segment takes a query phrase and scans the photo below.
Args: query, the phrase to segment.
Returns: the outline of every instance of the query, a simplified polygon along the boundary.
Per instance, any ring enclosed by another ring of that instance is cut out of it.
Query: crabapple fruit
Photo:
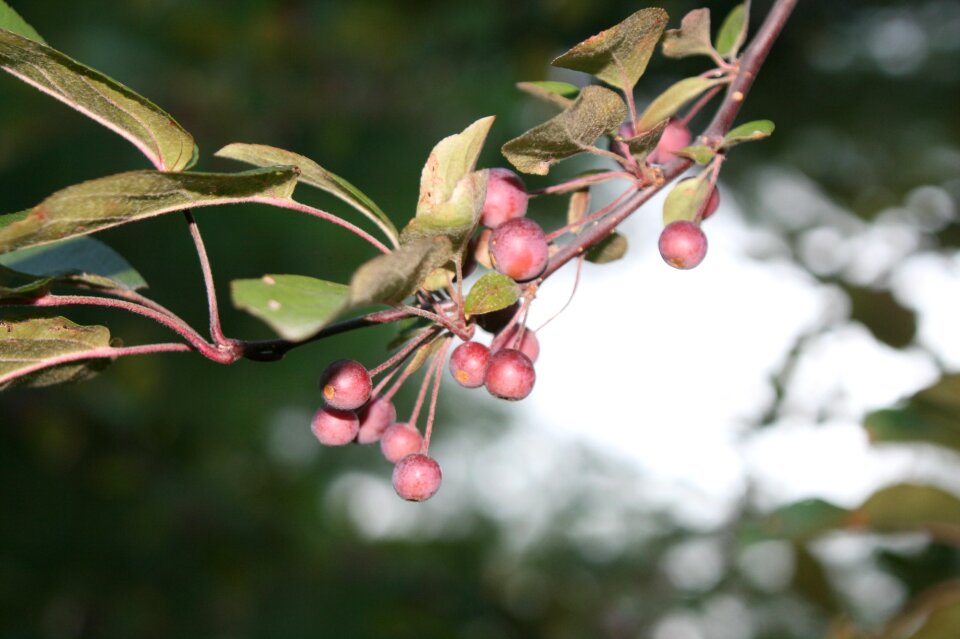
[[[460,385],[467,388],[475,388],[483,385],[490,352],[486,346],[477,342],[469,341],[461,344],[455,348],[451,356],[449,365],[451,374]]]
[[[423,501],[433,496],[439,488],[442,480],[442,473],[439,464],[432,458],[424,454],[413,454],[405,457],[398,462],[394,468],[392,476],[392,482],[396,492],[402,498],[409,501]]]
[[[392,463],[396,463],[405,457],[420,451],[422,444],[422,436],[416,428],[404,422],[399,422],[388,426],[381,436],[380,441],[381,451],[385,458]]]
[[[321,444],[329,446],[343,446],[354,440],[359,430],[359,421],[357,415],[352,411],[339,410],[326,406],[315,412],[311,424],[311,430]]]
[[[649,161],[658,164],[665,164],[675,159],[676,157],[675,153],[681,149],[689,145],[691,140],[691,134],[687,126],[680,121],[672,118],[665,128],[663,133],[655,149],[648,157]]]
[[[528,202],[528,195],[525,185],[519,176],[511,170],[504,168],[491,168],[488,173],[486,196],[480,218],[480,223],[489,228],[495,228],[506,221],[514,218],[523,217],[526,213]]]
[[[688,221],[675,221],[665,227],[659,238],[659,250],[662,257],[667,264],[679,269],[690,269],[696,267],[705,257],[707,250],[707,238],[698,225]]]
[[[357,436],[357,442],[361,444],[371,444],[379,441],[384,431],[395,422],[397,414],[395,406],[390,400],[384,397],[376,397],[367,403],[358,413],[359,423],[359,430]]]
[[[333,362],[326,369],[321,377],[320,386],[324,398],[328,406],[341,410],[352,410],[360,407],[368,401],[371,391],[371,378],[365,367],[358,362],[344,359]]]
[[[491,355],[484,381],[487,390],[493,395],[500,398],[514,401],[522,399],[529,395],[533,388],[536,377],[533,364],[529,357],[517,349],[503,349]]]
[[[545,270],[549,257],[549,246],[543,231],[537,223],[527,218],[516,218],[503,223],[494,229],[489,241],[491,260],[497,271],[519,282],[531,280],[537,277]]]

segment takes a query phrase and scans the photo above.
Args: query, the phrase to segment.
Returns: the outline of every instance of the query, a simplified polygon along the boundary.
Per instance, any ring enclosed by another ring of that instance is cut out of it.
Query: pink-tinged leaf
[[[104,368],[111,361],[98,355],[102,350],[110,348],[110,335],[107,328],[100,326],[82,326],[62,317],[52,318],[37,318],[18,321],[0,320],[0,390],[15,386],[45,386],[89,378]]]

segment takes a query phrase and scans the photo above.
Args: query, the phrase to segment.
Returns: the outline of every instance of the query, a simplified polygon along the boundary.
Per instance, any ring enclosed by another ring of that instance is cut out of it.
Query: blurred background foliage
[[[417,506],[402,510],[412,534],[387,538],[358,528],[355,512],[349,492],[374,472],[389,490],[383,462],[360,449],[318,452],[302,434],[318,399],[314,380],[327,362],[342,356],[377,362],[394,329],[360,331],[294,351],[280,363],[222,366],[182,355],[128,359],[84,385],[5,393],[0,403],[0,637],[460,637],[654,637],[658,639],[888,636],[939,639],[960,637],[960,529],[956,496],[916,486],[853,510],[814,500],[759,514],[749,502],[721,528],[697,531],[658,508],[614,510],[623,543],[605,548],[576,528],[593,506],[588,491],[560,500],[534,543],[517,544],[515,533],[468,502],[419,531]],[[544,78],[555,54],[637,10],[637,2],[580,0],[487,1],[128,0],[40,0],[13,4],[53,46],[133,87],[177,117],[202,148],[198,170],[239,170],[211,153],[231,141],[263,142],[303,153],[357,184],[401,223],[414,207],[421,164],[435,141],[487,113],[499,116],[481,165],[500,165],[499,145],[550,113],[515,91],[516,81]],[[960,3],[946,0],[802,3],[772,53],[741,118],[773,117],[779,130],[767,143],[745,146],[723,172],[752,215],[781,234],[799,262],[849,293],[853,315],[885,343],[901,348],[916,339],[917,318],[885,288],[808,258],[810,220],[764,219],[756,180],[769,162],[797,169],[863,222],[911,198],[933,197],[929,241],[946,252],[960,245],[957,220],[938,218],[937,198],[960,196]],[[4,211],[24,210],[65,185],[147,164],[128,143],[9,76],[0,77],[0,200]],[[198,213],[220,283],[270,272],[300,273],[341,281],[371,252],[358,240],[300,215],[261,207],[230,207]],[[181,217],[166,216],[100,234],[145,274],[155,298],[201,327],[205,322],[202,282]],[[807,544],[826,530],[850,528],[922,532],[906,539],[871,533],[860,565],[880,590],[893,579],[912,597],[925,593],[913,616],[884,626],[897,610],[857,607],[844,595],[843,562],[830,567]],[[921,437],[957,450],[960,399],[954,377],[909,405],[874,415],[868,425],[875,440],[916,440],[919,423],[935,434]],[[76,311],[70,318],[82,323],[106,323],[129,344],[168,339],[163,329],[126,317]],[[601,489],[635,481],[634,471],[586,450],[570,450],[568,463],[595,469]],[[641,87],[643,100],[700,66],[655,57]],[[226,325],[233,335],[269,337],[257,321],[227,308]],[[664,1],[674,26],[686,10],[706,4],[723,16],[730,2]],[[482,438],[500,437],[502,415],[486,415]],[[337,204],[309,193],[309,201],[336,209]],[[540,205],[538,216],[563,215]],[[916,189],[940,184],[935,196]],[[754,19],[770,5],[758,0]]]

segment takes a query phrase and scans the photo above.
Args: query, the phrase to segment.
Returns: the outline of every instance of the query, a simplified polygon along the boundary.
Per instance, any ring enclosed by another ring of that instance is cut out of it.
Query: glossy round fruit
[[[371,379],[366,369],[358,362],[351,360],[339,360],[330,364],[321,376],[320,387],[327,405],[333,408],[343,410],[351,410],[359,408],[368,401],[371,391]]]
[[[689,145],[691,141],[691,134],[687,126],[678,120],[672,119],[667,125],[655,149],[648,157],[649,161],[658,164],[665,164],[675,159],[676,157],[675,153],[681,149]]]
[[[462,343],[454,349],[449,362],[450,371],[455,380],[462,386],[469,388],[476,388],[483,384],[490,353],[488,347],[477,342],[470,341]]]
[[[387,427],[380,439],[381,452],[388,461],[396,463],[405,457],[420,451],[422,444],[422,437],[417,429],[406,423],[400,422]]]
[[[523,182],[517,174],[507,168],[493,168],[488,171],[488,178],[486,196],[480,218],[480,223],[489,228],[495,228],[508,220],[525,216],[528,203],[528,196],[526,188]]]
[[[356,440],[359,444],[371,444],[379,441],[384,431],[395,422],[397,414],[394,404],[388,399],[381,397],[377,397],[368,402],[358,413],[359,423],[359,430]]]
[[[540,349],[539,341],[533,329],[525,328],[518,344],[516,338],[520,327],[515,324],[503,338],[498,337],[497,341],[503,345],[503,348],[514,348],[519,350],[535,363],[539,357]]]
[[[494,396],[513,401],[522,399],[529,395],[534,386],[536,377],[533,364],[529,357],[518,350],[509,348],[498,351],[491,355],[484,382],[487,389]]]
[[[688,221],[676,221],[665,227],[659,238],[659,250],[665,262],[678,269],[692,269],[702,262],[707,252],[707,238],[698,225]]]
[[[357,435],[359,428],[359,421],[357,415],[352,411],[344,411],[322,406],[314,415],[311,424],[311,430],[321,444],[329,446],[342,446],[352,442]]]
[[[549,246],[542,228],[535,222],[526,218],[516,218],[503,223],[494,229],[490,239],[490,250],[491,260],[496,270],[519,282],[529,281],[540,275],[546,268],[549,258]]]
[[[409,501],[424,501],[433,496],[439,489],[442,479],[442,474],[439,464],[432,458],[424,454],[412,454],[399,461],[394,468],[392,476],[392,482],[396,492],[402,498]]]

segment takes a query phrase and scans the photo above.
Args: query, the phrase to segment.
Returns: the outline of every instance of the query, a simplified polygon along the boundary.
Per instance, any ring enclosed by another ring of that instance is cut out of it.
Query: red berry
[[[696,267],[705,257],[707,250],[707,240],[705,235],[697,224],[687,221],[675,221],[664,228],[659,239],[659,250],[664,260],[670,265],[679,269],[690,269]]]
[[[519,282],[531,280],[540,275],[546,267],[549,257],[549,246],[542,229],[536,222],[526,218],[515,218],[496,227],[490,238],[490,248],[491,260],[496,270]]]
[[[525,185],[517,174],[507,168],[494,168],[489,170],[486,195],[480,219],[480,223],[490,228],[494,228],[508,220],[524,216],[527,210],[528,196]]]
[[[460,385],[469,388],[475,388],[483,385],[489,357],[489,350],[485,345],[471,341],[459,345],[452,353],[449,365],[451,374]]]
[[[714,187],[707,202],[706,206],[702,215],[701,220],[705,220],[711,216],[717,209],[719,205],[719,194],[718,189]]]
[[[412,454],[399,461],[394,468],[392,478],[393,485],[398,495],[402,498],[409,501],[423,501],[428,499],[436,493],[440,486],[442,478],[442,474],[439,464],[432,458],[423,454]]]
[[[672,119],[667,125],[655,149],[648,157],[650,162],[660,164],[665,164],[676,158],[675,153],[681,149],[689,145],[691,140],[691,134],[687,126],[678,120]]]
[[[384,431],[395,422],[397,414],[394,404],[388,399],[382,397],[378,397],[367,403],[358,414],[359,422],[359,431],[357,435],[357,442],[361,444],[371,444],[379,441]]]
[[[536,377],[533,364],[529,357],[516,349],[503,349],[491,355],[485,378],[485,386],[490,393],[500,398],[510,400],[519,400],[525,398],[532,391]]]
[[[407,456],[420,451],[422,444],[422,438],[418,430],[406,423],[394,423],[385,430],[380,439],[381,452],[388,461],[395,463]]]
[[[338,360],[329,365],[321,377],[320,386],[325,400],[328,406],[342,410],[351,410],[359,408],[368,401],[371,391],[371,379],[366,369],[358,362],[351,360]]]
[[[344,411],[322,406],[314,415],[310,426],[312,431],[321,444],[329,446],[341,446],[352,442],[357,435],[359,428],[359,421],[357,415],[352,411]]]
[[[514,348],[519,350],[535,363],[539,357],[540,349],[539,341],[534,331],[528,328],[524,328],[522,337],[517,345],[517,333],[520,329],[520,325],[516,325],[510,329],[508,334],[498,338],[497,341],[507,348]]]

